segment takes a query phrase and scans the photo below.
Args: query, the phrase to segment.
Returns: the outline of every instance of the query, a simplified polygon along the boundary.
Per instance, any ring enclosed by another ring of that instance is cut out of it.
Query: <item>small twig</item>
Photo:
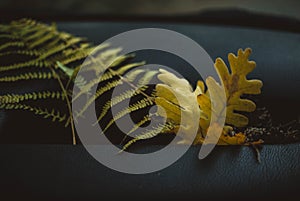
[[[258,163],[260,164],[261,162],[261,156],[260,151],[258,147],[256,145],[252,144],[252,146],[256,153],[256,158]]]

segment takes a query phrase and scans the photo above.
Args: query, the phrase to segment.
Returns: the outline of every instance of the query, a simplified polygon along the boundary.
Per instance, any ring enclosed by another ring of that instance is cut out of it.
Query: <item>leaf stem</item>
[[[74,124],[72,112],[71,105],[67,92],[59,76],[51,66],[50,69],[52,72],[54,76],[55,77],[56,77],[61,88],[66,98],[66,101],[68,109],[70,116],[70,121],[72,133],[72,141],[73,145],[76,145],[77,144],[76,139]]]

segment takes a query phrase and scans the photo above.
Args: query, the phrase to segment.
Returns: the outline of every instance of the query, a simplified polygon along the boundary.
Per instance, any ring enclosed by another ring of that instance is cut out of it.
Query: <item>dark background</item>
[[[248,26],[281,30],[298,31],[300,30],[299,22],[300,18],[300,1],[294,0],[267,0],[263,1],[257,0],[248,1],[232,0],[137,0],[45,0],[0,0],[0,11],[1,21],[7,21],[26,17],[30,17],[35,19],[53,21],[125,21],[142,21],[175,22],[236,25],[241,26]]]

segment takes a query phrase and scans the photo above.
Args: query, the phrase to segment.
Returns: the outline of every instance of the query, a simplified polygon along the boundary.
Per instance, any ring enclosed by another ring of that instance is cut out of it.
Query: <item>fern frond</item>
[[[108,71],[103,74],[103,76],[99,77],[96,78],[88,82],[83,76],[81,76],[80,80],[80,85],[74,85],[77,86],[79,89],[80,87],[80,90],[73,99],[73,101],[74,101],[80,97],[82,95],[90,91],[92,87],[93,87],[101,82],[108,80],[114,77],[114,75],[110,72]],[[85,82],[87,84],[83,85],[81,85]]]
[[[22,68],[24,68],[32,66],[36,67],[40,67],[49,66],[46,64],[48,63],[44,61],[40,61],[37,59],[33,59],[35,60],[31,60],[26,62],[16,63],[11,65],[5,66],[0,66],[0,72],[2,72],[12,70],[16,70]]]
[[[84,90],[84,88],[87,84],[87,82],[85,78],[83,76],[79,75],[78,75],[74,82],[74,85],[80,89],[80,90]],[[90,90],[87,90],[86,93],[89,93]]]
[[[102,118],[106,115],[110,108],[125,100],[129,99],[135,96],[136,95],[140,94],[141,91],[144,91],[149,88],[146,86],[154,76],[155,75],[157,74],[157,71],[147,71],[144,69],[136,69],[138,70],[134,70],[127,74],[126,73],[126,78],[130,81],[134,81],[139,74],[146,72],[138,82],[137,86],[136,87],[140,90],[136,90],[136,88],[129,89],[119,95],[112,97],[112,99],[105,103],[99,116],[97,120],[97,122],[101,121]]]
[[[12,46],[17,47],[21,47],[25,46],[23,42],[17,41],[13,41],[15,42],[8,41],[10,42],[5,43],[1,45],[0,46],[0,51],[1,51],[9,47],[14,47]]]
[[[126,74],[126,77],[128,81],[133,81],[141,74],[146,72],[146,70],[144,69],[135,69],[131,71]]]
[[[92,50],[92,48],[89,48],[85,49],[79,49],[71,52],[71,53],[63,55],[66,57],[67,56],[68,58],[61,59],[59,58],[50,59],[50,62],[61,61],[62,64],[66,65],[75,61],[85,59],[89,54]]]
[[[154,104],[154,101],[151,100],[147,97],[144,98],[131,105],[127,108],[125,108],[116,114],[109,122],[104,129],[103,132],[106,132],[108,129],[114,122],[123,117],[126,115],[138,110],[145,108]]]
[[[97,76],[101,73],[103,73],[103,69],[98,67],[102,65],[103,66],[108,65],[107,60],[105,65],[104,62],[105,64],[104,60],[101,64],[95,64],[95,60],[91,59],[92,60],[86,60],[85,63],[85,67],[86,68],[82,69],[82,72],[94,71],[96,76]],[[134,54],[129,54],[127,55],[119,55],[115,58],[114,58],[112,63],[111,63],[109,67],[112,68],[119,67],[122,63],[131,59],[134,57]],[[110,46],[108,44],[104,44],[100,47],[101,50]],[[101,58],[101,55],[97,57],[97,58]],[[93,49],[93,55],[95,50],[96,49]],[[105,47],[102,47],[103,46]],[[97,48],[98,50],[98,47]],[[144,66],[144,63],[143,64]]]
[[[147,84],[151,81],[156,74],[158,74],[158,71],[154,70],[149,71],[151,70],[148,71],[144,74],[146,75],[142,75],[144,76],[139,80],[138,85],[139,86],[143,86],[141,85]]]
[[[136,136],[136,137],[125,144],[120,152],[122,152],[126,150],[133,144],[138,141],[148,139],[155,137],[161,133],[164,133],[169,130],[173,130],[175,127],[174,125],[170,123],[165,123],[167,124],[159,124],[159,125],[154,127],[151,129],[144,132],[140,135]]]
[[[42,54],[39,55],[41,55],[47,52],[49,48],[52,48],[58,45],[62,42],[62,39],[59,37],[52,39],[52,41],[47,43],[47,46],[42,46],[36,49],[36,50]]]
[[[8,34],[0,34],[0,38],[4,38],[14,40],[19,38],[14,35]],[[0,29],[1,31],[1,27]]]
[[[98,116],[97,122],[101,121],[104,116],[106,115],[110,108],[125,100],[133,97],[137,94],[138,94],[136,90],[134,89],[129,89],[119,95],[112,97],[112,99],[105,103],[103,107],[99,117]],[[146,86],[142,86],[144,87],[140,87],[139,90],[144,91],[149,87]]]
[[[129,54],[125,55],[118,55],[118,56],[111,65],[112,69],[114,67],[116,67],[120,65],[124,62],[129,60],[135,57],[135,54]]]
[[[135,124],[134,125],[130,131],[126,134],[120,143],[120,144],[124,144],[123,143],[129,135],[136,131],[139,128],[148,122],[151,121],[151,117],[154,115],[158,115],[155,113],[154,114],[152,113],[150,114],[148,114],[143,117],[144,118],[137,123]]]
[[[94,95],[89,99],[85,105],[78,114],[78,116],[81,116],[92,103],[99,97],[113,88],[123,83],[122,82],[121,80],[114,80],[116,81],[109,82],[104,86],[98,89]]]
[[[153,116],[153,114],[149,114],[145,116],[144,116],[142,120],[141,120],[133,126],[133,128],[126,134],[129,135],[145,124],[150,121],[151,121],[151,116]]]
[[[11,103],[18,103],[23,101],[32,100],[51,99],[65,100],[65,95],[60,91],[43,91],[41,92],[35,92],[20,94],[12,94],[0,95],[0,103],[8,104]]]
[[[77,44],[77,43],[82,41],[82,38],[77,37],[73,37],[65,41],[65,44],[61,44],[53,47],[53,48],[48,49],[46,53],[45,51],[45,54],[41,55],[38,59],[38,61],[44,59],[45,59],[50,56],[56,53],[63,51],[64,49],[76,44]]]
[[[0,82],[13,82],[21,80],[25,80],[42,79],[51,79],[53,78],[53,74],[50,72],[43,72],[39,71],[37,72],[32,72],[24,73],[17,75],[8,76],[2,77],[0,78]]]
[[[2,60],[6,57],[21,57],[12,63],[4,62],[0,68],[0,73],[5,73],[0,78],[0,82],[11,82],[50,79],[57,79],[60,85],[61,91],[57,91],[47,90],[38,92],[34,91],[22,94],[14,93],[0,95],[0,108],[8,109],[16,109],[30,111],[45,118],[49,118],[55,121],[65,121],[66,125],[71,125],[72,130],[73,144],[76,144],[73,115],[71,108],[71,103],[69,99],[73,94],[68,94],[70,90],[68,87],[74,85],[80,90],[77,97],[88,92],[92,87],[99,86],[94,95],[87,98],[86,105],[75,115],[79,116],[84,113],[91,103],[121,84],[127,84],[131,88],[103,104],[99,120],[108,112],[110,108],[121,102],[134,96],[142,95],[143,97],[133,103],[127,108],[122,108],[115,119],[119,119],[135,111],[145,108],[154,104],[154,99],[153,94],[147,95],[149,86],[142,86],[148,84],[157,72],[134,68],[144,65],[146,62],[132,63],[126,62],[133,57],[133,54],[118,56],[122,48],[109,48],[110,44],[104,44],[96,49],[83,39],[64,32],[59,32],[54,24],[50,26],[28,19],[21,19],[23,20],[14,21],[7,25],[0,25],[0,37],[4,42],[0,46],[0,56]],[[24,102],[29,100],[42,101],[45,99],[58,99],[64,101],[68,107],[69,113],[62,115],[60,110],[48,109],[52,107],[41,108]],[[86,70],[96,74],[95,80],[85,80],[84,76],[77,77],[77,73],[80,68],[77,61],[81,61],[87,57],[92,52],[96,57],[86,61],[87,66]],[[151,116],[141,116],[139,123],[130,131],[132,132],[149,120]],[[106,126],[106,130],[115,122],[112,119]],[[138,78],[137,84],[133,82]],[[64,72],[63,76],[60,71]],[[60,80],[63,79],[70,78],[66,80]],[[100,73],[103,73],[100,78]]]
[[[141,62],[137,63],[129,64],[120,68],[120,70],[116,71],[112,70],[109,68],[101,77],[97,77],[91,81],[83,87],[81,89],[76,95],[73,99],[73,101],[80,97],[83,94],[89,91],[91,88],[100,83],[108,80],[113,78],[114,77],[122,75],[125,72],[131,69],[139,66],[144,64],[144,62]],[[98,98],[101,95],[107,91],[108,91],[119,84],[118,83],[117,81],[112,81],[114,82],[109,83],[108,82],[109,86],[105,86],[97,90],[95,97],[92,97],[87,106],[89,106],[91,102],[92,102]]]
[[[53,39],[53,31],[51,30],[52,31],[48,32],[43,36],[42,36],[35,40],[31,43],[29,43],[31,44],[27,46],[31,49],[35,48],[35,47],[40,45],[48,41],[49,40]]]
[[[23,55],[34,56],[38,56],[41,54],[38,51],[34,50],[18,50],[14,51],[7,51],[0,53],[0,58],[1,56],[14,55]]]
[[[85,58],[91,49],[89,44],[81,44],[79,48],[70,50],[68,55],[60,54],[57,53],[62,53],[69,48],[73,48],[74,45],[81,43],[83,43],[83,39],[78,37],[73,37],[69,34],[63,33],[58,32],[55,27],[51,27],[40,24],[38,24],[33,28],[13,26],[6,30],[16,37],[22,41],[9,41],[5,43],[0,46],[0,50],[4,49],[11,46],[23,47],[27,50],[20,53],[37,56],[36,57],[26,62],[15,63],[10,65],[0,67],[0,72],[15,70],[32,66],[39,67],[47,67],[52,66],[57,67],[55,62],[60,61],[65,64],[78,60]],[[34,49],[41,44],[44,45],[40,48]],[[28,32],[29,29],[32,32]],[[4,30],[0,30],[0,32]]]
[[[115,74],[119,76],[124,74],[126,72],[136,67],[141,66],[145,64],[145,62],[137,62],[139,63],[134,63],[128,64],[124,66],[123,66],[117,70],[108,69],[110,70]],[[126,78],[129,79],[130,79],[130,77]],[[128,80],[131,81],[133,80]]]
[[[37,115],[40,115],[44,117],[44,118],[48,118],[52,119],[53,123],[55,121],[61,122],[65,120],[66,120],[66,114],[61,115],[60,111],[53,109],[50,110],[46,108],[34,107],[29,105],[23,104],[1,104],[0,107],[1,109],[12,110],[12,109],[17,110],[24,110],[32,112]]]

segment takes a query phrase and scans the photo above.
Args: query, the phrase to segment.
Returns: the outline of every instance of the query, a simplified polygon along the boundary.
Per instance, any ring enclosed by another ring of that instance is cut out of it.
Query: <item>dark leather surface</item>
[[[157,199],[162,197],[177,198],[196,198],[200,200],[220,199],[225,200],[261,200],[296,199],[298,196],[300,177],[299,163],[300,145],[265,145],[261,152],[262,164],[257,163],[253,150],[249,147],[218,147],[205,159],[201,161],[197,158],[199,147],[193,147],[178,161],[169,167],[161,171],[144,175],[128,175],[111,170],[94,160],[81,145],[76,146],[68,145],[1,145],[0,150],[0,155],[2,162],[0,168],[1,196],[24,197],[31,197],[43,200],[47,198],[51,200],[72,200],[76,199],[89,200],[103,200],[103,198],[138,198],[142,200],[149,198]],[[146,146],[147,151],[154,150],[155,146]]]
[[[229,199],[257,200],[261,199],[292,198],[298,195],[300,176],[299,144],[285,145],[268,145],[263,147],[261,164],[257,163],[253,150],[248,147],[217,147],[209,157],[201,161],[197,159],[199,147],[194,147],[182,158],[169,168],[155,173],[144,175],[127,175],[116,172],[105,167],[94,160],[85,150],[82,146],[60,145],[18,145],[0,145],[0,152],[1,161],[0,169],[1,195],[13,197],[27,197],[56,199],[91,198],[99,200],[104,197],[135,197],[143,199],[148,198],[158,199],[162,196],[178,198],[185,197],[212,199]],[[180,32],[192,38],[205,48],[212,58],[219,56],[225,59],[228,52],[236,52],[238,48],[252,47],[253,51],[251,58],[257,62],[257,68],[251,76],[260,78],[264,80],[263,94],[259,99],[269,107],[278,121],[285,122],[290,119],[297,118],[299,114],[299,93],[300,35],[293,33],[223,27],[170,24],[104,23],[58,23],[58,29],[86,37],[97,44],[114,35],[133,28],[152,27],[166,28]],[[183,71],[182,64],[171,61],[164,57],[154,57],[152,63],[162,63]],[[24,135],[44,129],[51,130],[48,126],[35,130],[34,125],[21,122]],[[13,136],[9,139],[14,139],[14,130],[2,130],[0,135]],[[58,135],[66,136],[66,130],[52,135]],[[155,145],[144,147],[150,150],[154,149]],[[4,114],[1,110],[1,116],[5,121]],[[41,131],[39,140],[43,139]],[[282,108],[282,102],[287,106]],[[192,75],[187,75],[194,79]]]

